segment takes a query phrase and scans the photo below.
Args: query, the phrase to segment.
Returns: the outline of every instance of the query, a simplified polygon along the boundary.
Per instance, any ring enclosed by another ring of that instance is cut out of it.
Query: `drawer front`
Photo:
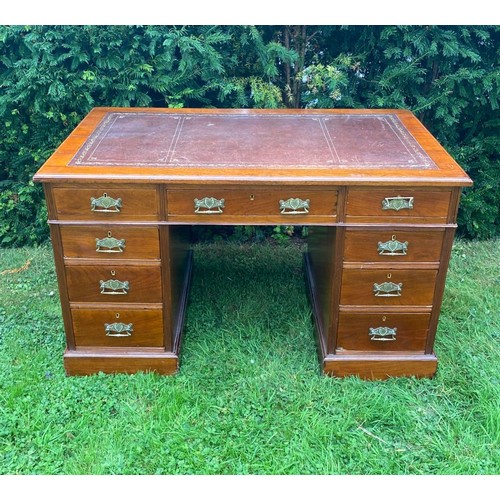
[[[391,229],[373,230],[364,228],[362,231],[349,229],[346,230],[344,257],[344,262],[439,262],[444,235],[444,230],[424,231]]]
[[[391,188],[370,190],[350,188],[348,192],[346,211],[346,220],[353,222],[397,222],[408,220],[415,222],[447,222],[452,190],[421,190],[402,188]]]
[[[109,310],[91,309],[72,309],[72,315],[76,347],[88,346],[111,347],[159,347],[164,345],[163,336],[163,322],[161,309],[149,310],[114,310],[110,308]]]
[[[384,270],[362,269],[344,269],[342,274],[341,305],[383,305],[387,306],[398,305],[432,305],[437,271],[433,270]]]
[[[106,302],[125,303],[129,302],[146,303],[162,303],[161,274],[159,266],[78,266],[66,266],[66,275],[70,302]]]
[[[129,259],[159,259],[159,233],[157,227],[135,227],[123,225],[115,225],[68,226],[62,225],[61,230],[64,257],[71,258],[114,259],[118,260]]]
[[[424,352],[428,333],[430,314],[415,314],[383,313],[379,314],[365,313],[349,313],[341,312],[339,318],[337,348],[342,350],[365,351],[403,351]]]
[[[290,223],[303,223],[307,221],[334,221],[336,213],[337,190],[306,190],[302,188],[279,188],[275,190],[249,189],[220,189],[208,186],[198,189],[187,189],[169,190],[167,196],[168,214],[169,218],[181,217],[185,220],[216,222],[220,221],[237,220],[239,216],[248,220],[248,216],[255,216],[267,221]]]
[[[157,190],[153,187],[145,188],[129,188],[111,187],[102,189],[78,187],[72,188],[56,187],[52,190],[56,211],[55,218],[63,220],[130,221],[150,221],[159,220],[159,207]]]

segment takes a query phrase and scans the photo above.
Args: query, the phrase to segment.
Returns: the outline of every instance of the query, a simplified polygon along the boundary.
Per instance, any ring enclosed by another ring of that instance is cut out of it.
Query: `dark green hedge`
[[[334,107],[407,108],[413,110],[476,182],[464,192],[459,217],[459,232],[469,238],[487,238],[499,235],[500,179],[499,158],[499,54],[500,28],[493,26],[74,26],[2,26],[0,30],[0,114],[2,118],[0,137],[0,245],[10,246],[41,242],[47,238],[46,214],[41,187],[29,181],[33,174],[85,114],[94,106],[221,107]]]

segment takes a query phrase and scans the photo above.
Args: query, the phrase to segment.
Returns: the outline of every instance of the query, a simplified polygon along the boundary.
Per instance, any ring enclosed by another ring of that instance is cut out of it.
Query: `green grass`
[[[436,345],[440,365],[435,379],[402,378],[370,383],[356,378],[334,379],[320,375],[302,269],[301,248],[297,245],[268,245],[209,244],[196,246],[193,282],[184,335],[181,370],[177,376],[165,377],[150,374],[65,377],[62,362],[64,339],[51,247],[0,250],[0,270],[19,268],[30,258],[30,267],[18,273],[0,275],[0,474],[320,474],[491,474],[500,473],[499,312],[500,308],[499,241],[474,243],[457,241],[454,247]]]

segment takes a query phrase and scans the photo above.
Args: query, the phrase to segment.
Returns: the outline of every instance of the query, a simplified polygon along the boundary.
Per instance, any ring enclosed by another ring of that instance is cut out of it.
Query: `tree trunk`
[[[298,77],[304,68],[307,46],[307,26],[303,25],[295,25],[293,26],[285,26],[283,37],[284,39],[284,44],[287,49],[293,49],[298,55],[297,59],[293,64],[289,63],[285,64],[285,101],[288,107],[295,108],[300,108],[301,102],[302,80]]]

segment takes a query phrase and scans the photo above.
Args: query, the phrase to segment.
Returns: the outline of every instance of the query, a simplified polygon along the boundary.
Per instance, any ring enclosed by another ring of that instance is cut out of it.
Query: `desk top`
[[[471,181],[459,166],[414,116],[411,112],[404,110],[266,110],[126,108],[94,108],[34,176],[36,181],[55,181],[160,182],[189,184],[212,183],[237,184],[341,184],[470,185]]]

